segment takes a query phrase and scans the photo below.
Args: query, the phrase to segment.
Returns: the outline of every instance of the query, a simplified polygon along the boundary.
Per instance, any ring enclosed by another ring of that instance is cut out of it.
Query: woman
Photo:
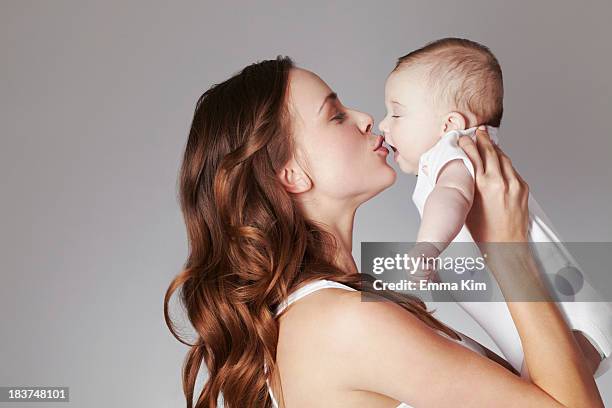
[[[508,304],[523,343],[531,380],[523,380],[489,352],[435,319],[418,298],[391,292],[375,292],[377,296],[394,302],[361,302],[361,291],[372,292],[369,282],[361,279],[351,253],[354,215],[358,206],[393,184],[396,174],[386,161],[387,151],[371,133],[373,120],[369,115],[344,107],[335,93],[316,74],[294,67],[290,59],[280,58],[251,65],[230,79],[209,89],[198,101],[180,173],[180,201],[187,226],[190,252],[183,272],[171,283],[165,298],[165,317],[171,331],[182,342],[168,316],[168,301],[175,290],[181,286],[181,300],[198,335],[185,360],[183,381],[187,404],[191,408],[195,381],[203,359],[210,377],[197,398],[196,407],[214,407],[221,392],[227,407],[314,407],[505,406],[597,407],[603,405],[585,361],[554,303],[525,302]],[[486,136],[479,133],[477,147],[468,140],[461,141],[476,167],[478,196],[467,225],[478,242],[526,242],[527,188],[504,155],[493,147]],[[535,267],[529,251],[520,244],[512,258],[490,251],[490,266],[503,291],[512,284],[512,279],[533,279]]]

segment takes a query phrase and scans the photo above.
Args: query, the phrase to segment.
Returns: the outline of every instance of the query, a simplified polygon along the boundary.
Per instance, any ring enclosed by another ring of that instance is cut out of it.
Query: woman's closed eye
[[[342,123],[346,117],[346,113],[344,112],[339,112],[330,120],[334,120],[338,122],[338,123]]]

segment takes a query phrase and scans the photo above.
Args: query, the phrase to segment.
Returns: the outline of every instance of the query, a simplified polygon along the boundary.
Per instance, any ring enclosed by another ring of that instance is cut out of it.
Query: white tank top
[[[320,279],[309,283],[296,290],[289,294],[287,299],[280,304],[276,309],[275,316],[277,316],[287,307],[292,303],[318,290],[328,288],[337,288],[355,291],[356,289],[338,282],[324,279]],[[484,356],[486,355],[484,350],[480,345],[480,344],[467,337],[463,336],[460,332],[456,332],[461,338],[463,340],[456,340],[447,335],[443,332],[438,333],[470,349],[475,352]],[[279,407],[277,402],[273,394],[268,380],[266,380],[268,384],[268,390],[274,406],[275,408]],[[413,408],[413,407],[405,403],[401,403],[395,408]],[[264,363],[264,371],[268,372],[266,366]]]

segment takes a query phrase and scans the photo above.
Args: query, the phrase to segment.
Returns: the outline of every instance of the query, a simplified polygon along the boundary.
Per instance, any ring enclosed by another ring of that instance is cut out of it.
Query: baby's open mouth
[[[396,152],[397,150],[394,146],[385,139],[384,138],[384,142],[394,151],[392,152]]]

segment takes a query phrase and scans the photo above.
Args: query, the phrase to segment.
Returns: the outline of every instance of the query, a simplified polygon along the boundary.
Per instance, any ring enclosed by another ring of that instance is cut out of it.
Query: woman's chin
[[[379,176],[378,180],[380,180],[380,187],[376,193],[375,195],[385,190],[394,184],[397,178],[397,174],[394,168],[388,165],[387,167],[387,171]]]
[[[388,185],[384,188],[387,188],[394,184],[397,179],[397,174],[394,168],[390,166],[389,165],[390,173],[390,181]]]
[[[397,178],[397,174],[394,168],[389,165],[387,165],[384,171],[378,171],[370,173],[367,178],[367,189],[359,194],[359,200],[362,204],[367,201],[376,196],[394,184]],[[362,182],[362,187],[366,186]]]

